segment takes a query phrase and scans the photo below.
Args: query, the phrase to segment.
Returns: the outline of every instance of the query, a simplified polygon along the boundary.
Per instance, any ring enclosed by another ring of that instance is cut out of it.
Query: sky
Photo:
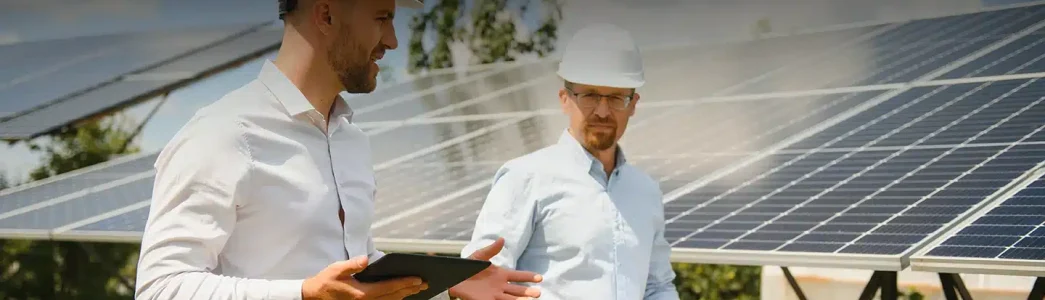
[[[846,23],[916,18],[972,11],[982,6],[1009,4],[1015,0],[941,0],[710,0],[702,1],[680,0],[566,0],[560,32],[560,46],[580,27],[591,22],[608,20],[629,30],[644,47],[663,45],[718,42],[750,38],[751,25],[761,18],[768,18],[774,31],[781,32]],[[32,41],[126,32],[272,21],[276,20],[276,0],[0,0],[0,45]],[[175,92],[166,101],[143,131],[141,143],[145,151],[157,151],[196,110],[251,79],[260,67],[261,59],[212,77]],[[26,179],[26,173],[40,162],[40,158],[31,154],[22,144],[0,146],[0,171],[17,180]],[[387,53],[383,63],[390,65],[400,75],[404,74],[410,33],[407,25],[414,12],[401,9],[394,21],[401,47]],[[140,120],[159,101],[148,101],[128,110],[128,114]],[[524,19],[518,26],[533,26],[535,19]],[[435,2],[426,0],[429,7]]]

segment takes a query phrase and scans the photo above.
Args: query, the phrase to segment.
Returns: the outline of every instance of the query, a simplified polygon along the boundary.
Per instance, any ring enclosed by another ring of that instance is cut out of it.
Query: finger
[[[542,276],[534,272],[520,271],[508,269],[504,269],[509,282],[528,282],[537,283],[543,280]]]
[[[475,251],[470,257],[472,259],[488,261],[495,256],[502,250],[504,243],[504,238],[499,238],[493,242],[495,243]]]
[[[539,288],[535,287],[528,287],[519,285],[515,285],[509,284],[504,287],[504,292],[510,296],[521,297],[540,297],[541,294]]]
[[[369,295],[380,296],[391,295],[401,290],[415,288],[424,285],[421,279],[417,277],[406,277],[402,278],[392,279],[364,285],[363,290]]]
[[[367,256],[360,256],[344,261],[335,262],[326,268],[334,273],[330,274],[335,277],[354,274],[359,272],[366,268],[368,264],[368,260]]]
[[[417,294],[417,293],[428,288],[428,285],[423,283],[423,284],[415,286],[411,286],[401,289],[395,291],[389,294],[382,295],[373,299],[377,300],[400,300],[411,295]]]

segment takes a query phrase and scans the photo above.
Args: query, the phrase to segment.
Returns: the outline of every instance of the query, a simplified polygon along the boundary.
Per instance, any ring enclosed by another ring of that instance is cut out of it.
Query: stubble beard
[[[610,149],[615,143],[614,139],[615,139],[616,132],[615,130],[611,132],[588,132],[585,137],[585,141],[586,147],[593,150],[602,151]]]
[[[376,87],[376,74],[370,74],[370,62],[371,52],[365,49],[357,43],[352,42],[351,38],[347,37],[342,37],[331,47],[327,54],[333,70],[337,73],[338,78],[347,93],[368,93],[373,91]]]

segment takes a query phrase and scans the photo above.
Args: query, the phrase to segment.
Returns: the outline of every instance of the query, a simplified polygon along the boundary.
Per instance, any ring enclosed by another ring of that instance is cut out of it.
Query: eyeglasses
[[[630,95],[606,95],[594,93],[588,93],[580,94],[574,91],[570,87],[564,88],[569,92],[571,96],[580,108],[585,109],[592,109],[598,106],[602,98],[607,98],[609,107],[616,110],[626,110],[634,96]]]

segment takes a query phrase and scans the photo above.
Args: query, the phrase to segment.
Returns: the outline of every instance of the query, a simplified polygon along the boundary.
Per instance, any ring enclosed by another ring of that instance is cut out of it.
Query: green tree
[[[7,268],[0,273],[0,299],[132,299],[134,283],[134,265],[137,259],[138,244],[99,243],[52,241],[0,240],[0,265]],[[30,149],[44,153],[45,161],[41,166],[31,171],[30,176],[33,180],[39,180],[106,161],[117,156],[138,151],[137,147],[131,144],[132,135],[130,130],[126,130],[118,118],[89,120],[71,129],[51,135],[47,144],[29,143]]]
[[[516,61],[520,55],[534,54],[542,57],[554,51],[557,38],[558,25],[562,18],[562,5],[559,0],[523,0],[510,3],[506,0],[443,0],[437,2],[430,10],[420,13],[412,18],[410,25],[412,31],[409,45],[410,55],[408,71],[414,73],[424,70],[454,67],[450,44],[457,42],[462,42],[467,45],[472,54],[468,64],[483,64]],[[535,6],[539,7],[544,13],[543,18],[536,29],[525,32],[516,26]],[[434,45],[429,49],[425,49],[423,41],[428,34],[434,34]],[[465,13],[469,2],[471,9],[467,19]]]
[[[761,268],[749,266],[715,265],[674,263],[673,268],[677,274],[675,282],[676,286],[682,300],[694,300],[698,299],[707,300],[734,299],[740,300],[747,299],[759,299]]]

